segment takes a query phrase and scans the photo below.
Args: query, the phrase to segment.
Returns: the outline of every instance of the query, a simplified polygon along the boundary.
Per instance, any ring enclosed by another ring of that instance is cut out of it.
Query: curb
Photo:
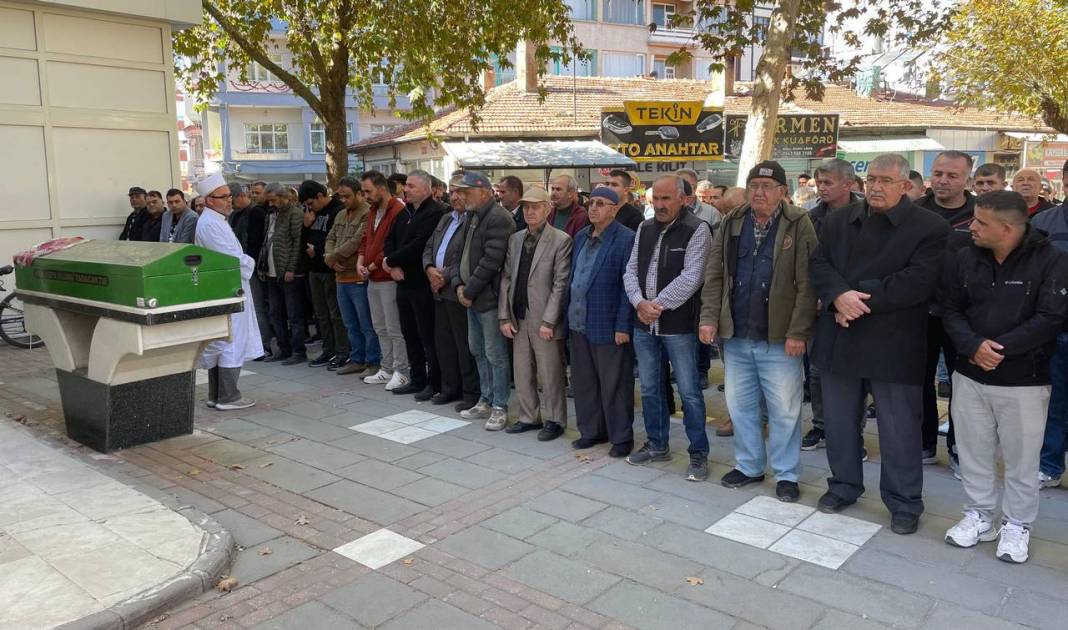
[[[175,510],[205,532],[197,559],[181,573],[110,608],[58,626],[58,630],[131,630],[149,621],[156,616],[176,605],[212,589],[234,559],[235,548],[233,535],[209,516],[190,507]]]

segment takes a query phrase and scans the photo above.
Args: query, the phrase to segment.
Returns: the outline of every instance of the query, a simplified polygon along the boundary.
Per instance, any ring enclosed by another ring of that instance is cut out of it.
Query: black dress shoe
[[[895,533],[901,535],[906,535],[915,533],[918,528],[919,515],[910,513],[900,512],[891,514],[891,530]]]
[[[437,394],[431,386],[428,386],[422,390],[418,392],[414,395],[414,399],[418,402],[423,402],[433,399]]]
[[[460,396],[453,395],[449,395],[442,393],[436,393],[429,401],[434,405],[443,405],[460,400]]]
[[[800,495],[798,483],[790,481],[779,481],[776,486],[776,495],[779,500],[783,502],[790,503],[796,502],[799,498]]]
[[[509,426],[505,430],[506,433],[513,434],[523,433],[529,431],[542,429],[544,425],[538,424],[521,422],[517,422]]]
[[[555,422],[550,421],[545,423],[543,428],[538,434],[537,439],[544,442],[553,440],[561,436],[565,431],[563,426]]]
[[[280,362],[289,359],[293,354],[286,354],[280,353],[278,354],[273,354],[267,355],[264,361],[266,363]]]
[[[313,368],[318,367],[323,367],[328,365],[332,362],[334,357],[322,354],[317,357],[311,360],[308,365]]]
[[[609,442],[608,438],[580,438],[572,441],[572,447],[577,450],[591,448],[599,444],[605,443]]]
[[[613,458],[623,458],[628,456],[633,450],[633,442],[624,442],[626,443],[614,444],[609,451],[609,456]]]
[[[817,507],[820,512],[831,514],[840,512],[855,502],[846,500],[828,491],[819,499]]]
[[[425,389],[425,385],[420,385],[412,383],[409,383],[405,385],[391,390],[394,395],[408,395],[421,392]]]

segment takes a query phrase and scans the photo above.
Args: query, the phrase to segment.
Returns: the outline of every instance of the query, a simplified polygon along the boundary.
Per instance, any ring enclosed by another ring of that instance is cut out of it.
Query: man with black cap
[[[734,449],[736,464],[720,481],[725,487],[736,488],[763,481],[768,460],[777,480],[776,495],[782,502],[795,502],[799,497],[801,422],[803,391],[803,360],[816,310],[815,297],[809,280],[808,263],[818,241],[807,211],[790,204],[785,169],[775,161],[757,163],[747,176],[748,202],[730,212],[722,221],[714,239],[707,264],[702,299],[700,338],[707,345],[718,335],[724,354],[726,399],[734,428]],[[767,408],[768,443],[765,449],[761,399]]]
[[[514,230],[515,222],[511,214],[495,201],[491,183],[487,176],[478,172],[466,172],[453,184],[464,202],[468,219],[460,263],[451,273],[450,282],[455,288],[459,303],[468,309],[469,345],[477,366],[480,380],[481,398],[475,406],[461,412],[462,417],[469,420],[487,419],[487,429],[506,423],[508,401],[510,394],[510,374],[506,346],[498,322],[500,277],[507,253],[508,240]]]
[[[309,362],[310,367],[332,366],[334,370],[347,363],[350,352],[347,333],[337,300],[336,273],[325,262],[326,241],[336,216],[345,207],[336,197],[329,195],[325,185],[313,180],[306,180],[299,186],[298,199],[308,212],[315,213],[308,231],[306,251],[301,253],[310,260],[308,275],[313,309],[322,339],[321,354]]]
[[[519,433],[539,428],[538,441],[550,441],[563,434],[567,421],[566,389],[564,353],[564,309],[570,271],[571,241],[567,234],[546,223],[552,209],[549,193],[539,186],[530,186],[520,199],[527,228],[510,236],[506,261],[502,271],[499,299],[500,330],[504,336],[514,341],[514,377],[519,406],[519,419],[506,432]],[[487,422],[486,429],[493,430],[504,428],[504,424]],[[550,416],[542,421],[540,410],[543,402]]]
[[[125,222],[124,227],[119,237],[119,240],[140,240],[141,226],[145,218],[147,202],[147,191],[138,185],[130,188],[128,193],[129,203],[132,209]]]
[[[634,310],[627,297],[622,278],[634,243],[634,233],[616,218],[621,200],[613,188],[601,186],[592,190],[588,215],[591,224],[577,233],[573,249],[567,314],[576,418],[581,437],[571,443],[575,449],[585,449],[600,443],[610,442],[610,457],[625,457],[632,452],[634,409],[632,394],[633,386],[634,352],[630,342],[634,324]]]
[[[824,221],[820,243],[810,263],[811,280],[821,304],[811,359],[821,371],[828,460],[832,475],[817,508],[826,513],[838,512],[855,502],[864,492],[861,433],[866,388],[870,388],[879,412],[879,440],[882,459],[880,488],[883,501],[891,512],[891,530],[899,534],[915,533],[923,507],[922,494],[923,476],[921,428],[928,308],[942,268],[950,225],[934,212],[915,206],[905,194],[911,186],[908,162],[897,154],[883,154],[870,161],[865,199],[831,213]]]

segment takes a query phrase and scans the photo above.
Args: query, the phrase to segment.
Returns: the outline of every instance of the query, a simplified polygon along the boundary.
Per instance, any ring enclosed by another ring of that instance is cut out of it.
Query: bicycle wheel
[[[26,329],[22,302],[13,292],[0,302],[0,338],[12,346],[25,349],[44,346],[40,338],[32,334]]]

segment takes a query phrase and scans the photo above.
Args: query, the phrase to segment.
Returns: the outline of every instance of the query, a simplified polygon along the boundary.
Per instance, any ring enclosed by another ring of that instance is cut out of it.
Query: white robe
[[[255,271],[255,261],[244,253],[232,229],[223,216],[209,208],[205,208],[196,225],[194,244],[207,249],[235,257],[240,261],[241,284],[244,291],[245,304],[242,312],[231,314],[231,338],[213,341],[206,346],[199,361],[199,367],[205,369],[216,367],[239,368],[247,361],[264,355],[249,281]]]

